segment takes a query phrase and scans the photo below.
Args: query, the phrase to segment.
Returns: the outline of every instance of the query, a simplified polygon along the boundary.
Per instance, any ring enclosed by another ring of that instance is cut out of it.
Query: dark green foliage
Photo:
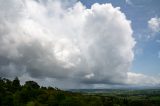
[[[26,81],[25,85],[23,86],[27,86],[26,87],[31,89],[34,88],[32,89],[37,89],[41,87],[35,82],[33,81]]]
[[[12,92],[16,92],[14,91],[20,90],[20,82],[17,76],[13,81],[12,84]]]
[[[6,79],[4,79],[0,78],[0,106],[160,106],[160,90],[155,90],[143,91],[137,90],[139,91],[123,91],[117,90],[119,91],[113,90],[112,92],[112,90],[106,93],[94,93],[92,90],[92,93],[79,93],[75,92],[75,93],[68,91],[63,91],[57,88],[49,87],[40,87],[36,82],[32,81],[26,81],[25,85],[20,85],[20,80],[16,77],[13,81]]]

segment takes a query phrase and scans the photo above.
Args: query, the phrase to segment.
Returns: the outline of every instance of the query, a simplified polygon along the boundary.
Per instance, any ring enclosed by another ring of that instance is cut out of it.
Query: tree
[[[12,85],[13,92],[15,92],[20,89],[21,85],[20,86],[20,82],[18,78],[19,77],[17,77],[13,80]]]
[[[36,83],[37,82],[32,81],[26,81],[24,86],[31,87],[29,88],[37,89],[41,87]]]

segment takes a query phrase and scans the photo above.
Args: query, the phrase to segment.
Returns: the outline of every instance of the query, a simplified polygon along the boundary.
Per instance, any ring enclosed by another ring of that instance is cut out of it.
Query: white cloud
[[[148,21],[148,25],[150,29],[154,32],[160,32],[160,18],[158,17],[154,17],[152,18]]]
[[[131,0],[125,0],[126,4],[130,5],[134,5],[133,4]]]
[[[154,85],[155,86],[160,84],[160,80],[158,76],[158,78],[149,76],[143,74],[137,73],[129,72],[127,73],[128,77],[127,83],[133,85],[137,85],[141,86],[139,85],[143,86],[147,86],[145,85],[149,86],[153,86]]]
[[[27,0],[23,1],[17,0],[14,1],[10,0],[9,1],[1,0],[0,3],[0,24],[0,73],[1,77],[7,77],[12,78],[18,75],[23,81],[29,79],[37,79],[40,83],[44,84],[42,79],[45,79],[45,83],[51,84],[52,82],[56,85],[60,87],[80,87],[97,85],[102,84],[127,84],[132,82],[130,81],[136,77],[131,74],[128,75],[128,73],[134,57],[133,48],[135,44],[134,38],[132,37],[132,33],[131,22],[127,20],[125,14],[120,11],[120,8],[115,8],[110,4],[93,4],[89,10],[79,2],[77,3],[71,4],[68,2],[62,4],[61,1],[56,0],[52,1],[43,1],[41,0],[38,2],[34,0]],[[8,9],[9,6],[12,9]]]

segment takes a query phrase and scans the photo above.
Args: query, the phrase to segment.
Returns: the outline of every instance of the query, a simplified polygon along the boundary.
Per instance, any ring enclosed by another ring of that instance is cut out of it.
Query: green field
[[[106,106],[160,106],[160,89],[74,89],[70,91],[77,92],[78,92],[84,95],[95,96],[100,97],[103,102],[103,105]]]

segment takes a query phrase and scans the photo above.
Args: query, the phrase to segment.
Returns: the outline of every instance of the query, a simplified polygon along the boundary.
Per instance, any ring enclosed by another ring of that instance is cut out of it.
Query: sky
[[[17,76],[21,81],[22,85],[27,80],[33,80],[44,86],[55,86],[63,89],[78,88],[104,88],[127,87],[159,87],[160,85],[160,8],[160,0],[81,0],[4,0],[0,0],[0,77],[13,79]]]

